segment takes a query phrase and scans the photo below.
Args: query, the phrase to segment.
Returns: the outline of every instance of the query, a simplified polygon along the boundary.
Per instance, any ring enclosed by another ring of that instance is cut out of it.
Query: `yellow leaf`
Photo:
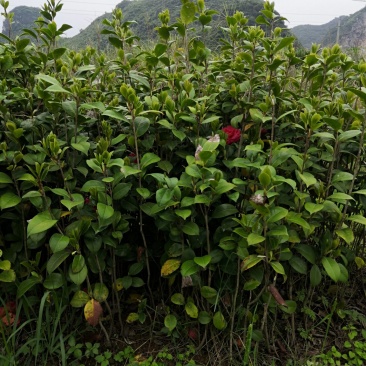
[[[64,217],[69,215],[73,212],[69,211],[63,211],[62,210],[61,217]]]
[[[91,299],[91,300],[87,302],[84,308],[84,315],[86,320],[90,325],[95,326],[99,323],[99,320],[103,312],[103,310],[99,302],[93,299]]]
[[[139,320],[139,315],[136,313],[130,313],[127,318],[126,321],[126,322],[130,324],[130,323],[137,322],[135,321]]]
[[[168,276],[179,268],[181,261],[176,259],[168,259],[163,265],[161,269],[161,276]]]
[[[122,278],[119,278],[115,280],[117,281],[113,284],[114,289],[117,291],[117,292],[122,290],[123,288],[123,283]]]
[[[359,270],[360,269],[364,267],[365,267],[365,262],[362,258],[358,257],[355,257],[355,262]]]

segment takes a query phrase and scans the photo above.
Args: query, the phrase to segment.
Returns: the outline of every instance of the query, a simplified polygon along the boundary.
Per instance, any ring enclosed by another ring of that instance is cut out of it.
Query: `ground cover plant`
[[[244,13],[228,15],[220,53],[212,53],[203,41],[214,12],[202,1],[182,1],[179,19],[171,19],[167,10],[159,14],[158,41],[152,48],[142,48],[118,8],[103,25],[116,52],[106,55],[90,47],[76,52],[57,46],[58,39],[69,26],[56,24],[55,19],[63,4],[47,0],[33,29],[26,29],[21,37],[1,34],[0,55],[0,136],[0,281],[2,306],[0,310],[1,364],[63,364],[126,364],[196,364],[249,365],[318,363],[317,355],[328,360],[339,354],[363,361],[364,343],[347,338],[354,327],[359,330],[365,323],[364,288],[363,284],[366,217],[365,148],[366,62],[355,62],[337,46],[321,49],[315,45],[303,56],[294,49],[294,37],[283,36],[273,4],[265,1],[256,26],[248,26]],[[156,355],[139,358],[126,349],[110,354],[122,340],[126,348],[135,337],[148,340],[143,351]],[[178,349],[184,349],[173,362],[166,353],[159,353],[168,339]],[[328,340],[346,326],[342,343],[332,349]],[[183,342],[190,342],[207,357],[196,359]],[[1,1],[6,17],[8,2]]]

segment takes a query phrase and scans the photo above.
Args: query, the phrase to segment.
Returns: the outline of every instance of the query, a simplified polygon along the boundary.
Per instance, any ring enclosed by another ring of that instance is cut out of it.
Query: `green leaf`
[[[82,141],[78,143],[73,143],[71,144],[74,149],[79,151],[88,156],[88,154],[90,147],[90,143],[86,141]]]
[[[345,228],[337,230],[336,229],[336,234],[341,238],[348,244],[351,244],[354,240],[354,236],[353,231],[349,228]]]
[[[20,283],[20,284],[17,290],[17,298],[19,299],[21,297],[34,286],[39,283],[41,282],[40,278],[35,276],[33,276],[31,277]]]
[[[353,200],[355,199],[351,196],[347,194],[339,192],[336,192],[329,196],[328,195],[328,199],[335,202],[344,203],[344,201],[349,200]]]
[[[205,311],[200,311],[198,316],[198,320],[200,324],[205,325],[209,324],[211,321],[211,317],[209,313]]]
[[[285,271],[283,266],[280,262],[274,261],[275,262],[270,262],[271,267],[273,268],[275,272],[281,274],[285,276]]]
[[[351,173],[345,172],[338,172],[334,174],[332,180],[332,184],[339,182],[348,181],[354,180],[353,179],[353,175]]]
[[[160,161],[161,160],[160,157],[155,154],[151,153],[145,153],[142,158],[140,163],[141,165],[141,169],[145,169],[148,166],[155,163]]]
[[[200,291],[202,296],[206,299],[213,299],[217,298],[218,294],[217,290],[214,289],[214,288],[207,286],[202,286]]]
[[[50,247],[53,253],[55,253],[64,250],[68,245],[70,241],[69,237],[58,233],[54,233],[56,234],[53,234],[49,241]]]
[[[288,261],[292,268],[297,272],[301,274],[307,274],[307,265],[305,261],[301,258],[297,256],[293,255]]]
[[[290,211],[286,217],[286,219],[288,222],[296,224],[300,226],[304,229],[310,230],[310,227],[308,223],[302,218],[300,213],[291,212]]]
[[[352,215],[347,218],[347,220],[361,224],[366,226],[366,218],[364,216],[360,215]]]
[[[198,318],[198,309],[196,305],[192,302],[187,302],[185,305],[185,310],[186,312],[190,317],[195,319]]]
[[[181,275],[185,277],[190,276],[196,273],[200,270],[200,267],[193,261],[195,260],[187,260],[189,261],[185,261],[181,266]]]
[[[185,172],[190,176],[196,178],[202,178],[202,174],[198,166],[196,165],[190,165],[185,168]]]
[[[62,107],[66,114],[74,118],[77,114],[77,106],[75,101],[66,101],[62,102]]]
[[[143,270],[144,266],[142,262],[139,262],[132,264],[129,269],[128,274],[130,276],[135,276],[141,272]]]
[[[180,293],[177,293],[173,294],[171,298],[171,302],[177,305],[183,305],[185,304],[185,300],[183,295]]]
[[[12,184],[13,182],[11,178],[6,174],[2,172],[0,172],[0,183],[5,184]]]
[[[88,269],[86,265],[85,265],[81,271],[76,273],[73,273],[71,269],[71,266],[69,266],[69,270],[68,274],[72,282],[79,286],[80,285],[84,282],[86,278],[88,273]]]
[[[15,194],[11,192],[7,192],[5,193],[0,195],[0,207],[2,210],[8,208],[13,207],[20,203],[22,199]]]
[[[149,198],[151,196],[151,192],[146,188],[136,188],[136,192],[145,199]]]
[[[176,215],[184,219],[185,220],[191,215],[192,211],[189,209],[177,209],[174,211]]]
[[[328,275],[333,281],[337,282],[340,280],[341,276],[341,272],[339,264],[332,258],[330,257],[323,257],[322,259],[322,263],[325,270]]]
[[[4,282],[8,283],[13,282],[16,280],[16,274],[14,270],[12,269],[7,269],[9,270],[5,270],[1,272],[0,273],[0,282]]]
[[[212,214],[212,218],[221,218],[233,215],[237,213],[238,211],[236,207],[231,204],[222,204],[218,206],[217,206]]]
[[[70,254],[70,252],[63,250],[64,251],[60,251],[53,254],[47,262],[47,272],[50,274],[54,272],[69,256]]]
[[[27,230],[27,237],[40,233],[41,233],[47,230],[56,224],[58,220],[56,220],[52,219],[51,214],[47,211],[43,211],[45,212],[40,213],[34,217],[30,220],[29,219]]]
[[[118,112],[114,110],[105,110],[102,115],[105,116],[107,116],[117,120],[123,121],[127,121],[126,117],[121,113]]]
[[[125,166],[120,169],[122,174],[127,178],[128,176],[137,174],[141,172],[142,171],[129,166]]]
[[[296,171],[296,172],[300,178],[305,184],[307,187],[308,188],[312,185],[316,184],[317,182],[316,178],[310,173],[309,172],[305,172],[301,174],[299,171]]]
[[[64,282],[63,275],[59,273],[51,273],[45,280],[43,283],[43,285],[46,289],[50,290],[54,290],[59,288],[63,286]]]
[[[210,263],[212,258],[211,257],[210,255],[206,255],[202,257],[196,257],[193,259],[195,263],[197,263],[200,267],[205,268]]]
[[[73,297],[70,302],[70,305],[77,308],[84,307],[84,306],[90,299],[89,295],[86,292],[79,290],[77,291],[76,291]]]
[[[314,264],[313,265],[310,271],[310,282],[313,287],[317,286],[321,283],[322,277],[321,272],[318,265]]]
[[[174,315],[170,314],[165,317],[164,322],[165,327],[168,328],[168,329],[170,332],[174,330],[177,324],[177,319]]]
[[[306,259],[312,264],[315,264],[316,260],[316,253],[314,249],[314,248],[307,244],[297,244],[295,247],[296,250]]]
[[[170,202],[173,197],[174,193],[174,190],[169,188],[162,188],[156,191],[156,201],[159,206],[164,206]]]
[[[71,94],[70,91],[69,91],[65,89],[60,85],[52,85],[50,86],[44,90],[48,92],[60,93],[64,93]]]
[[[97,210],[99,217],[103,220],[107,220],[113,216],[114,212],[114,211],[113,207],[107,205],[102,203],[98,203],[97,206]]]
[[[220,311],[217,311],[214,315],[213,319],[213,323],[216,329],[217,328],[219,330],[223,330],[226,326],[227,324],[223,315]]]
[[[84,267],[85,265],[85,260],[84,256],[80,254],[76,254],[73,259],[71,267],[71,270],[73,274],[79,273]]]
[[[276,206],[271,208],[269,213],[267,217],[267,223],[274,223],[286,217],[288,213],[288,210],[284,208]]]
[[[244,290],[249,291],[251,291],[257,288],[261,283],[261,282],[255,279],[250,279],[244,283]]]
[[[182,228],[182,230],[186,235],[190,235],[194,236],[195,235],[199,235],[199,228],[197,224],[193,222],[189,221],[190,222],[186,222]]]
[[[141,137],[143,135],[148,131],[150,124],[150,122],[148,118],[139,116],[137,117],[136,117],[134,122],[136,127],[136,135],[137,137]]]
[[[263,258],[256,255],[250,255],[244,259],[241,266],[241,270],[244,271],[249,269],[253,267],[257,264],[263,260]]]
[[[304,208],[312,215],[320,211],[324,208],[324,205],[322,204],[318,204],[310,202],[306,202]]]
[[[359,130],[350,130],[348,131],[342,132],[338,137],[339,142],[344,142],[348,140],[361,134],[361,131]]]
[[[274,54],[278,52],[282,49],[289,46],[290,45],[294,42],[295,38],[296,37],[284,37],[286,38],[282,38],[278,45],[276,47],[273,51],[273,55]]]
[[[99,302],[103,302],[108,298],[109,292],[107,286],[102,283],[97,283],[94,285],[93,292],[93,298]]]
[[[236,187],[236,185],[228,182],[226,180],[222,179],[221,178],[215,189],[215,193],[218,195],[222,195],[222,194],[227,192],[231,190]]]
[[[196,8],[195,4],[194,3],[189,1],[182,5],[181,9],[180,14],[181,19],[184,24],[187,25],[193,22],[195,18]]]
[[[248,243],[249,247],[251,245],[255,245],[260,243],[264,241],[265,241],[265,237],[262,236],[255,233],[250,233],[247,238]]]
[[[130,183],[118,183],[113,189],[113,199],[115,200],[119,200],[128,195],[128,194],[132,187],[132,184]]]
[[[0,260],[0,269],[6,271],[11,269],[11,262],[8,260]]]

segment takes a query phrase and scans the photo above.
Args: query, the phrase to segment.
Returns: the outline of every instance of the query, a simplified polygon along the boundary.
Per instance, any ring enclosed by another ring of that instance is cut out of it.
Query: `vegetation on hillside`
[[[139,0],[135,1],[123,1],[116,6],[123,11],[125,21],[135,21],[131,26],[132,32],[144,42],[159,39],[155,28],[159,26],[158,14],[163,10],[168,9],[173,23],[180,17],[180,2],[176,0]],[[229,1],[213,0],[206,0],[206,6],[208,10],[215,10],[216,14],[212,14],[212,21],[204,27],[199,22],[195,22],[192,26],[197,27],[197,35],[212,49],[218,49],[220,46],[219,39],[223,37],[223,32],[221,28],[226,26],[226,16],[232,15],[237,11],[242,11],[248,19],[248,25],[254,25],[257,17],[260,11],[263,7],[263,0],[233,0]],[[101,35],[101,23],[103,19],[111,19],[111,14],[107,14],[98,18],[89,26],[77,35],[67,40],[64,44],[68,47],[76,50],[87,46],[88,45],[93,45],[100,49],[105,49],[108,45],[108,37]],[[284,22],[280,19],[278,26],[285,27]]]
[[[241,11],[226,17],[220,50],[213,54],[195,24],[210,25],[214,16],[203,0],[182,0],[177,21],[167,10],[158,13],[157,40],[145,48],[132,33],[121,9],[114,10],[111,19],[103,19],[103,32],[113,48],[107,55],[90,46],[76,52],[56,44],[68,25],[57,26],[55,19],[63,4],[48,0],[36,25],[24,33],[40,42],[31,42],[27,37],[10,38],[0,33],[0,303],[0,362],[2,366],[126,364],[130,366],[256,365],[363,365],[366,360],[365,272],[366,182],[366,62],[353,60],[337,46],[321,49],[317,45],[300,57],[294,47],[294,38],[283,33],[281,17],[275,13],[273,3],[265,1],[253,27]]]
[[[2,33],[8,35],[10,34],[12,38],[18,36],[23,33],[22,32],[23,29],[28,28],[32,28],[34,25],[34,23],[40,15],[40,9],[35,7],[21,6],[17,6],[10,12],[14,14],[11,24],[11,29],[9,26],[9,22],[6,18],[3,23]],[[11,35],[9,32],[11,31]]]
[[[326,44],[324,44],[324,40],[328,37],[330,33],[332,33],[337,30],[338,18],[336,18],[331,21],[325,24],[321,25],[312,25],[308,24],[295,26],[296,27],[291,28],[291,32],[296,36],[304,48],[311,49],[312,44],[331,45],[335,43],[336,39],[335,36],[333,42]],[[345,18],[347,17],[341,17],[341,20]]]

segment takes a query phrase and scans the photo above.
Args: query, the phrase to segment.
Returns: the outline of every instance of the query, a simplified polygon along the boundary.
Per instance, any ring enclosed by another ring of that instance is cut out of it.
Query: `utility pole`
[[[336,40],[336,44],[339,44],[340,33],[341,21],[339,17],[338,21],[337,30]]]

